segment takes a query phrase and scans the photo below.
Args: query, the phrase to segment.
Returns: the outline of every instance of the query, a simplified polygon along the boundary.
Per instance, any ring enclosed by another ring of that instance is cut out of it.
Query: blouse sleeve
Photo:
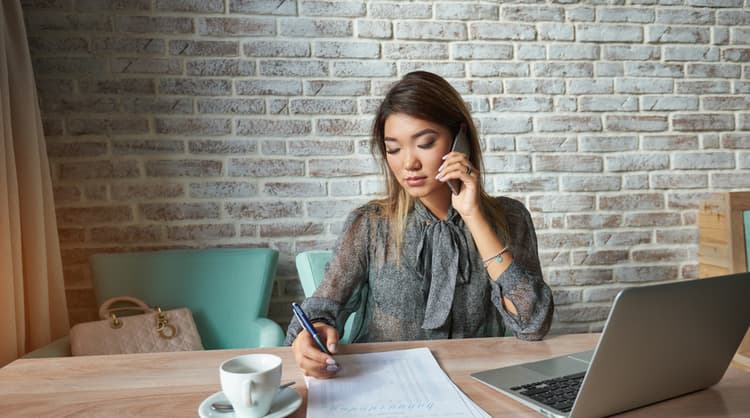
[[[313,294],[304,300],[301,306],[312,322],[324,322],[332,326],[339,324],[343,325],[343,319],[358,307],[348,303],[351,295],[367,280],[368,262],[368,249],[370,224],[368,214],[360,207],[349,215],[344,225],[344,231],[339,238],[333,250],[331,259],[326,267],[324,278]],[[292,317],[286,336],[285,345],[291,345],[302,328],[296,318]],[[343,329],[339,329],[340,335]]]
[[[513,257],[513,262],[495,281],[491,281],[492,293],[492,301],[501,314],[505,323],[518,338],[525,340],[541,340],[549,330],[551,324],[554,307],[551,289],[543,280],[537,245],[537,240],[534,227],[529,212],[521,203],[511,199],[504,199],[503,203],[506,208],[510,237],[510,246]],[[501,296],[508,298],[513,304],[517,311],[517,316],[512,315],[504,309]]]

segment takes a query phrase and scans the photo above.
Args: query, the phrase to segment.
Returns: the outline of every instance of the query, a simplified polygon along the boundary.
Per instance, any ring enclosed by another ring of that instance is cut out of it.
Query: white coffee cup
[[[246,418],[261,418],[269,412],[274,398],[279,390],[282,370],[282,361],[280,357],[270,354],[249,354],[232,358],[223,362],[220,367],[220,378],[222,391],[233,407],[235,416]]]

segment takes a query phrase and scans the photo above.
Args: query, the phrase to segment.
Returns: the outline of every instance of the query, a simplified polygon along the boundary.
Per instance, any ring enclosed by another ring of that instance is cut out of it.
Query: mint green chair
[[[96,254],[90,257],[96,299],[98,304],[113,296],[133,296],[141,299],[151,306],[158,306],[165,310],[174,308],[187,307],[191,309],[205,349],[220,349],[281,346],[284,336],[281,326],[267,318],[271,293],[275,280],[278,252],[268,248],[213,248],[209,249],[184,249],[147,252]]]
[[[300,253],[296,256],[296,267],[303,290],[306,297],[310,297],[321,282],[322,282],[327,264],[333,252],[325,250],[314,250]],[[359,310],[349,315],[344,324],[343,332],[340,338],[340,343],[351,343],[354,332],[362,326],[362,315],[364,311],[364,306],[361,306]],[[350,303],[354,302],[354,299],[366,301],[367,294],[367,290],[365,289],[359,292],[355,292]],[[341,326],[337,322],[337,327],[341,333]]]

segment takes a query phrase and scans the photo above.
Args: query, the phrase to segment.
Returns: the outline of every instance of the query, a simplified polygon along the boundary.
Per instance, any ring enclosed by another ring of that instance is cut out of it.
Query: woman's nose
[[[421,168],[420,162],[415,153],[411,151],[406,151],[404,158],[404,168],[409,171],[417,170],[417,169]]]

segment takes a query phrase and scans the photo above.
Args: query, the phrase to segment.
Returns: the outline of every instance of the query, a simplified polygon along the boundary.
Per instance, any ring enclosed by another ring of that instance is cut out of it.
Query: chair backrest
[[[99,304],[110,297],[123,296],[133,296],[141,299],[150,305],[168,309],[187,307],[191,309],[205,349],[214,349],[280,346],[283,342],[283,332],[280,326],[267,318],[270,298],[275,279],[278,256],[278,251],[267,248],[213,248],[209,249],[189,249],[126,253],[97,254],[90,257],[96,299]]]
[[[311,296],[324,277],[325,270],[328,262],[332,256],[332,252],[327,250],[313,250],[299,253],[296,257],[296,267],[305,296],[307,297]],[[353,312],[346,320],[343,334],[340,338],[340,343],[350,343],[352,338],[352,329],[356,326],[358,312]]]

